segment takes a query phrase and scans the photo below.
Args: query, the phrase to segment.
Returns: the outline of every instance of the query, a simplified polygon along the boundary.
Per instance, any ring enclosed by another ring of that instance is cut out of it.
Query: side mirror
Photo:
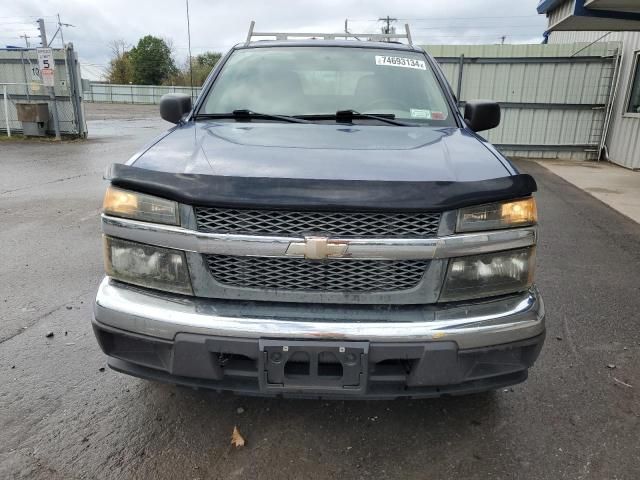
[[[465,106],[464,115],[465,122],[473,131],[478,132],[492,129],[496,127],[500,124],[501,116],[501,110],[499,104],[495,102],[482,100],[468,101]]]
[[[178,93],[170,93],[162,96],[160,102],[160,114],[163,120],[176,124],[180,122],[184,115],[191,111],[192,105],[191,97],[189,95]]]

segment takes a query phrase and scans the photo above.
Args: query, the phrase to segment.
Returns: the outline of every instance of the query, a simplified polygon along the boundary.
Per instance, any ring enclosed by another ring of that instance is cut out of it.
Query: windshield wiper
[[[293,123],[314,123],[310,121],[290,116],[280,115],[260,113],[245,109],[238,109],[228,113],[211,113],[199,114],[194,118],[201,119],[232,118],[236,120],[242,120],[249,121],[252,119],[257,119],[276,120]]]
[[[341,110],[336,112],[336,114],[320,114],[300,115],[296,115],[296,118],[303,118],[319,120],[328,119],[335,119],[337,123],[351,123],[355,119],[370,119],[375,120],[392,125],[401,126],[417,126],[413,123],[408,123],[396,120],[394,114],[364,114],[351,109],[346,110]]]

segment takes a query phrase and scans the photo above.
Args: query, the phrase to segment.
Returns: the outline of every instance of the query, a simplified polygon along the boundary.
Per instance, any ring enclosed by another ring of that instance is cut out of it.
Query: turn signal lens
[[[488,204],[463,208],[459,210],[456,232],[465,232],[491,230],[533,225],[537,223],[537,210],[535,198],[531,197],[526,199]]]
[[[178,204],[173,201],[141,193],[121,189],[117,187],[109,186],[104,197],[103,210],[105,214],[137,220],[164,224],[179,225]]]

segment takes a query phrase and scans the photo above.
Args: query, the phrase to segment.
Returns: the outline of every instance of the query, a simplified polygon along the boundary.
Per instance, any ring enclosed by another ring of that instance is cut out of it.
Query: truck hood
[[[212,121],[198,121],[176,127],[149,148],[130,160],[128,165],[158,172],[238,177],[333,180],[461,182],[483,180],[509,176],[513,173],[484,143],[471,133],[456,128],[405,127],[362,125],[260,123],[247,123]]]

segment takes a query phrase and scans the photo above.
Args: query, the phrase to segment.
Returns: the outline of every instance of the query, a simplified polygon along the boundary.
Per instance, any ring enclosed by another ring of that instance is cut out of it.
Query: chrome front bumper
[[[453,305],[439,305],[387,307],[360,305],[312,305],[220,300],[186,297],[132,287],[113,281],[107,277],[101,282],[94,307],[94,318],[98,324],[137,334],[171,341],[180,333],[254,339],[266,338],[390,342],[455,341],[460,350],[498,345],[533,338],[545,332],[543,300],[535,289],[519,294],[492,300],[467,302]]]

